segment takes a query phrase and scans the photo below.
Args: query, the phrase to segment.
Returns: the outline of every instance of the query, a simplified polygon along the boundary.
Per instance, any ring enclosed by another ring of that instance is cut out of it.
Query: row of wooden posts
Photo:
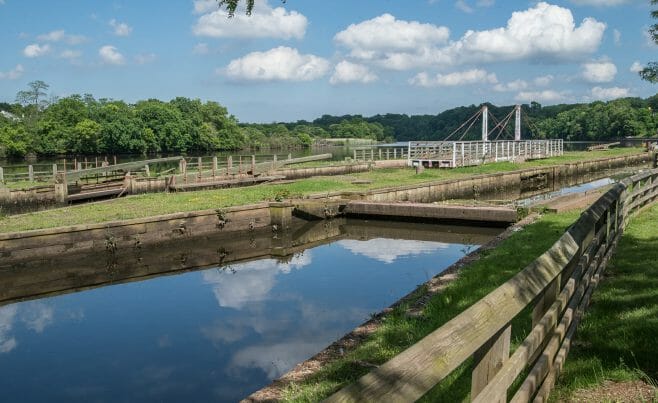
[[[52,170],[45,171],[36,171],[34,167],[42,167],[45,165],[27,165],[27,173],[15,174],[5,174],[4,168],[0,167],[0,183],[11,180],[15,181],[26,180],[32,182],[38,179],[52,178],[53,180],[57,180],[57,174],[85,171],[84,170],[96,168],[112,168],[107,159],[100,160],[96,157],[95,161],[81,160],[73,159],[73,169],[68,169],[69,164],[65,158],[63,164],[52,164]],[[230,156],[226,160],[226,165],[227,173],[232,173],[235,169],[237,174],[242,174],[248,172],[255,172],[256,166],[256,155],[249,156],[238,156],[234,167],[234,157]],[[218,157],[213,156],[209,167],[214,177],[219,171],[219,164]],[[181,174],[186,175],[191,164],[181,157],[178,168]],[[197,172],[202,172],[207,165],[204,166],[203,157],[197,157],[195,167]],[[149,178],[151,171],[149,163],[143,165],[144,173]],[[271,164],[276,165],[278,157],[275,153]],[[287,155],[288,160],[292,160],[292,154]],[[114,165],[118,165],[114,156]],[[106,172],[101,176],[107,176]]]
[[[405,148],[384,148],[379,148],[376,152],[374,148],[358,148],[353,150],[353,158],[355,161],[372,160],[378,159],[379,160],[402,159],[406,159],[407,157],[406,153],[407,149]]]

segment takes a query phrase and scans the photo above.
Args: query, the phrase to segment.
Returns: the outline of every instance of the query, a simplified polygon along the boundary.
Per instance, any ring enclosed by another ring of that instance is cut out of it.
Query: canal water
[[[350,219],[333,242],[305,249],[283,258],[268,257],[150,278],[140,281],[118,279],[110,286],[81,285],[60,295],[39,299],[25,295],[22,302],[9,302],[0,307],[0,388],[3,402],[53,402],[58,401],[111,402],[138,401],[179,402],[236,401],[259,389],[326,346],[400,298],[497,234],[501,230],[403,223],[377,224]],[[28,269],[19,266],[0,269],[0,277],[9,271]],[[76,270],[55,265],[43,271]],[[0,281],[0,290],[20,282]]]

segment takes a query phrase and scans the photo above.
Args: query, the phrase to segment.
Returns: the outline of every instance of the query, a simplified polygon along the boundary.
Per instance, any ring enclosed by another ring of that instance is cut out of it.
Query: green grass
[[[287,184],[270,184],[241,188],[199,191],[186,193],[161,193],[132,196],[105,202],[80,205],[64,208],[14,216],[0,217],[0,233],[22,231],[71,225],[96,223],[146,217],[163,214],[220,208],[274,200],[282,194],[288,197],[297,197],[341,191],[356,190],[366,190],[416,184],[432,181],[456,179],[478,174],[484,174],[509,171],[537,166],[563,163],[637,153],[639,149],[613,149],[607,151],[567,153],[565,156],[522,163],[501,162],[484,165],[447,170],[429,169],[420,174],[415,174],[414,169],[380,169],[368,172],[341,176],[310,178]],[[366,180],[369,184],[352,184],[355,179]]]
[[[595,388],[607,380],[618,381],[643,380],[655,385],[658,376],[658,271],[658,205],[654,205],[633,219],[623,236],[613,259],[606,270],[604,279],[594,293],[591,304],[578,330],[576,338],[552,398],[561,399],[570,396],[575,390]]]
[[[485,253],[482,259],[462,269],[460,276],[443,291],[433,297],[420,317],[410,317],[404,313],[408,305],[400,306],[387,316],[381,327],[356,349],[335,362],[325,366],[307,381],[288,388],[285,400],[293,402],[312,402],[319,401],[342,387],[351,383],[370,370],[359,364],[364,362],[380,365],[410,346],[460,313],[513,276],[551,246],[578,217],[578,212],[544,216],[537,222],[514,234],[498,247]],[[468,398],[470,391],[470,361],[455,370],[452,376],[425,396],[422,401],[462,401]],[[513,338],[517,344],[526,336],[530,326],[530,313],[528,310],[513,322]]]

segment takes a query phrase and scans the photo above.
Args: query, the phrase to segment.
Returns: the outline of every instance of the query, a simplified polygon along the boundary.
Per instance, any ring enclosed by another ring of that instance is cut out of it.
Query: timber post
[[[55,195],[57,202],[62,203],[66,203],[68,200],[68,186],[65,172],[56,174],[55,185],[54,184],[55,189]]]

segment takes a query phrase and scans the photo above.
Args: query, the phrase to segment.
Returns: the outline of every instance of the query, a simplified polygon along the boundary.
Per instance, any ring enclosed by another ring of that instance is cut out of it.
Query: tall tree
[[[43,81],[37,80],[38,81],[33,81],[28,84],[29,89],[27,90],[19,91],[16,96],[16,101],[26,106],[32,105],[39,109],[43,108],[45,100],[43,99],[48,95],[45,91],[49,89],[49,85]]]
[[[646,67],[639,72],[640,76],[645,80],[654,83],[658,83],[658,62],[649,62]],[[649,33],[653,41],[658,45],[658,24],[654,24],[649,28]],[[658,10],[654,10],[650,12],[653,19],[658,19]],[[658,0],[651,0],[651,4],[654,5],[658,4]]]

